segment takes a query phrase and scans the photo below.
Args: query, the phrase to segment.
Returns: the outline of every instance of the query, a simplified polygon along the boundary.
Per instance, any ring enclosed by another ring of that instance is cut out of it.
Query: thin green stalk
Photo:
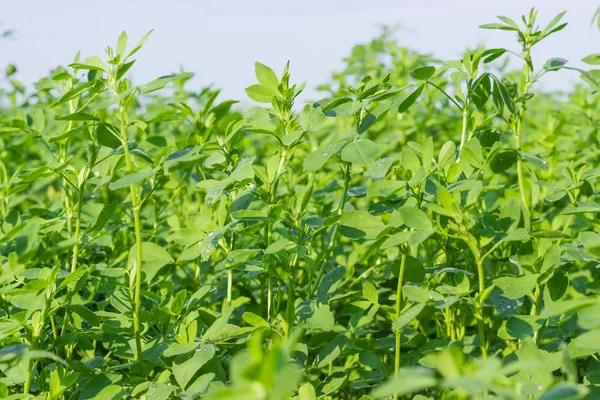
[[[232,280],[233,282],[232,270],[230,269],[228,270],[227,287],[227,305],[229,306],[231,305],[232,297]]]
[[[227,306],[231,306],[232,299],[232,295],[233,277],[232,269],[228,269],[227,286]],[[232,234],[230,248],[229,252],[231,253],[235,248],[236,236],[234,231]],[[235,193],[234,196],[235,198]]]
[[[541,308],[542,295],[543,291],[543,286],[538,283],[535,287],[535,292],[534,301],[531,308],[530,313],[530,315],[534,316],[538,314]],[[541,327],[539,331],[534,332],[533,339],[535,343],[537,343],[539,339],[539,332],[541,331]]]
[[[297,269],[299,258],[302,239],[303,238],[299,237],[298,244],[296,251],[290,263],[290,277],[288,283],[288,300],[286,308],[286,314],[287,328],[285,333],[287,338],[293,327],[295,319],[295,295],[294,291],[295,287],[295,278],[296,280],[295,272]]]
[[[401,310],[402,288],[406,262],[406,254],[402,254],[400,269],[398,279],[396,295],[395,314],[396,319],[400,318]],[[397,330],[395,333],[395,361],[394,365],[395,377],[399,374],[400,367],[401,351],[401,330]],[[398,399],[397,393],[394,393],[394,400]]]
[[[82,209],[84,184],[83,183],[78,192],[78,199],[77,212],[75,226],[75,232],[74,236],[75,242],[73,250],[71,268],[71,272],[75,272],[77,266],[77,262],[79,250],[80,234],[80,230]]]
[[[312,297],[316,289],[319,285],[324,273],[325,268],[324,268],[326,260],[329,258],[330,254],[333,250],[334,245],[337,240],[339,229],[339,224],[336,224],[327,248],[323,250],[322,255],[318,260],[316,264],[316,268],[318,272],[317,280],[309,293],[309,297]],[[349,185],[351,178],[351,171],[352,163],[346,163],[346,168],[344,178],[344,185],[338,209],[338,215],[342,215],[347,200]]]
[[[462,153],[463,148],[467,140],[467,135],[468,113],[468,107],[469,103],[467,99],[462,110],[462,116],[461,135],[461,139],[459,151],[459,154]]]
[[[25,379],[23,393],[25,394],[29,394],[30,390],[31,381],[34,365],[33,366],[34,360],[30,359],[28,363],[28,368]]]
[[[480,347],[483,359],[487,357],[487,348],[485,336],[485,331],[483,309],[483,299],[481,298],[485,285],[485,281],[483,265],[483,259],[480,254],[480,252],[476,243],[466,231],[462,233],[468,236],[465,241],[470,249],[475,259],[478,278],[478,291],[475,298],[475,310],[478,328],[478,333],[480,337]]]
[[[531,219],[530,206],[525,187],[525,180],[523,172],[523,163],[520,155],[517,159],[517,172],[518,182],[524,217],[525,230],[529,231],[531,227]],[[522,144],[522,133],[526,108],[526,101],[524,100],[519,110],[516,122],[516,132],[515,130],[517,152],[521,152]],[[527,48],[524,53],[524,59],[526,60],[525,77],[525,83],[523,92],[523,96],[528,95],[531,84],[531,73],[529,68],[530,60],[530,48]]]
[[[142,246],[141,227],[139,201],[135,184],[129,186],[130,188],[133,212],[136,246],[135,272],[134,295],[134,333],[136,344],[136,361],[142,361],[141,329],[140,328],[140,314],[142,270]],[[133,172],[130,153],[128,147],[126,114],[124,105],[122,103],[119,107],[121,123],[121,136],[123,143],[125,161],[128,172]]]
[[[273,204],[276,199],[277,189],[278,189],[279,177],[283,171],[287,157],[287,150],[283,147],[280,156],[278,166],[275,179],[269,195],[269,204]],[[270,321],[271,313],[272,288],[271,281],[271,275],[270,272],[268,276],[267,289],[267,321]],[[271,246],[272,238],[273,223],[269,222],[266,228],[266,232],[267,248],[270,244]],[[266,269],[268,273],[269,267],[267,262]]]
[[[439,91],[447,98],[457,107],[460,109],[463,109],[463,107],[455,100],[445,91],[440,87],[432,82],[428,80],[427,83],[428,84],[429,84],[435,88]]]
[[[570,226],[571,225],[575,215],[573,214],[572,213],[567,221],[567,222],[562,231],[563,234],[566,234]],[[562,237],[557,241],[557,245],[560,245],[563,239]]]

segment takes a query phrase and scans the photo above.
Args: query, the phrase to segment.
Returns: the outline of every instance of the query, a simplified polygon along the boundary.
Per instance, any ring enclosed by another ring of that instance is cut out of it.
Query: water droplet
[[[327,152],[322,152],[322,157],[325,157],[329,155],[329,153]]]
[[[210,237],[212,237],[214,234],[215,233],[211,231],[210,233],[209,231],[207,235]]]
[[[433,297],[431,294],[429,295],[428,296],[429,299],[433,299]]]
[[[231,262],[234,260],[230,257],[227,257],[226,260],[227,262]]]
[[[543,386],[542,385],[538,385],[537,388],[537,390],[542,391],[543,390]]]

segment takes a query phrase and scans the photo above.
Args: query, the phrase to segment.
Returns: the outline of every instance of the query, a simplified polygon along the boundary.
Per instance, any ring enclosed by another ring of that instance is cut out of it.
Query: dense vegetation
[[[319,88],[328,97],[303,106],[297,100],[305,85],[293,83],[288,64],[279,76],[264,64],[256,63],[257,83],[246,88],[249,98],[260,105],[242,111],[233,101],[220,101],[218,89],[191,90],[187,73],[170,75],[137,87],[126,76],[137,67],[133,58],[147,37],[132,48],[124,32],[103,57],[80,57],[35,83],[35,91],[27,90],[17,81],[16,67],[7,67],[0,95],[0,397],[52,399],[317,399],[413,398],[418,399],[591,399],[600,397],[600,290],[599,179],[600,155],[599,70],[572,69],[565,59],[531,60],[531,48],[565,27],[561,15],[539,28],[534,9],[518,23],[506,17],[481,28],[509,31],[518,41],[506,48],[468,50],[461,60],[445,62],[399,47],[388,30],[370,43],[357,46],[330,83]],[[569,93],[536,93],[536,82],[564,73],[580,81]],[[583,59],[591,66],[600,64],[600,53]]]

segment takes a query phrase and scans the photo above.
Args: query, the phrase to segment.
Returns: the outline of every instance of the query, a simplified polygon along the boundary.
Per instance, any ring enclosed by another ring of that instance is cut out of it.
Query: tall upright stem
[[[229,306],[231,305],[232,297],[232,282],[233,280],[232,271],[230,268],[228,271],[227,290],[227,306]]]
[[[78,197],[77,212],[75,226],[75,232],[74,236],[75,242],[73,249],[71,268],[71,272],[75,272],[77,266],[77,262],[79,250],[80,235],[80,231],[82,208],[83,198],[84,184],[81,184],[78,190]]]
[[[517,116],[515,133],[516,137],[516,145],[519,156],[517,159],[517,172],[518,182],[524,217],[525,230],[530,230],[531,226],[530,206],[526,191],[523,170],[523,164],[520,153],[522,146],[522,133],[526,108],[526,100],[523,100]],[[524,52],[524,58],[526,61],[526,66],[524,67],[525,73],[525,82],[522,96],[526,96],[529,92],[531,84],[531,73],[529,65],[531,64],[530,55],[530,48],[527,48]]]
[[[406,254],[402,254],[400,269],[398,279],[396,295],[395,314],[396,320],[400,318],[401,308],[402,290],[403,280],[406,262]],[[395,332],[395,362],[394,366],[395,376],[399,374],[400,367],[401,351],[401,331],[400,329]],[[393,399],[397,400],[398,396],[395,392]]]
[[[283,173],[284,168],[287,156],[287,149],[283,148],[280,155],[278,166],[275,179],[269,195],[269,205],[275,202],[278,187],[279,179],[280,174]],[[267,267],[266,269],[268,273],[267,284],[267,321],[269,321],[271,316],[272,287],[271,280],[271,274]],[[273,225],[270,221],[267,225],[266,240],[267,238],[267,248],[272,242],[272,235]]]
[[[332,235],[327,248],[323,250],[322,255],[317,261],[315,266],[318,271],[317,279],[309,294],[310,298],[318,286],[323,276],[325,268],[324,267],[326,261],[333,250],[339,231],[339,224],[335,224]],[[346,163],[346,166],[344,178],[344,184],[338,210],[338,215],[342,215],[347,200],[349,185],[351,178],[351,171],[352,163]]]
[[[130,188],[133,212],[136,246],[135,272],[134,295],[134,333],[136,344],[136,361],[142,361],[142,353],[140,321],[140,315],[142,268],[142,244],[140,214],[140,206],[135,183]],[[131,156],[128,147],[126,114],[124,104],[120,104],[121,136],[123,144],[125,161],[128,172],[132,172]]]
[[[478,291],[474,301],[474,305],[478,328],[478,332],[480,340],[480,347],[483,359],[487,357],[487,348],[485,334],[483,303],[482,293],[485,288],[485,281],[483,265],[483,260],[476,241],[471,235],[470,236],[464,227],[462,225],[463,234],[467,238],[465,241],[469,248],[475,260],[478,278]]]
[[[461,138],[459,151],[459,155],[461,154],[464,146],[467,140],[467,135],[468,113],[468,108],[469,104],[468,99],[467,99],[464,104],[463,108],[462,109],[462,117],[461,134]],[[460,160],[460,155],[459,158]]]

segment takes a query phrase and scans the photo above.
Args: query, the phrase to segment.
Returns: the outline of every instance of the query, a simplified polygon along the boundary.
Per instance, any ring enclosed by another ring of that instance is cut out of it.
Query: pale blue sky
[[[287,59],[291,60],[292,81],[307,81],[309,89],[326,81],[355,43],[368,41],[380,31],[377,26],[399,24],[408,30],[400,35],[402,43],[422,52],[431,52],[441,59],[454,59],[468,46],[484,43],[492,47],[505,46],[518,49],[511,32],[479,30],[478,25],[494,21],[497,14],[517,18],[534,6],[540,9],[540,23],[545,24],[556,14],[566,9],[569,26],[538,47],[534,55],[539,65],[552,56],[569,59],[572,66],[581,66],[580,59],[589,53],[600,52],[600,34],[590,27],[590,20],[598,3],[594,0],[398,0],[394,1],[374,0],[211,0],[103,0],[99,2],[84,0],[0,0],[0,28],[16,30],[14,40],[0,42],[0,65],[15,63],[19,69],[19,78],[26,84],[35,81],[56,65],[69,63],[79,49],[83,56],[102,55],[106,44],[114,45],[122,29],[127,31],[131,41],[135,41],[151,28],[156,29],[137,58],[132,74],[136,83],[142,83],[183,68],[196,74],[194,85],[215,83],[227,97],[245,100],[244,88],[254,82],[253,65],[256,60],[272,66],[279,72]],[[544,86],[549,89],[566,88],[570,82],[577,79],[574,73],[560,73],[545,76]]]

